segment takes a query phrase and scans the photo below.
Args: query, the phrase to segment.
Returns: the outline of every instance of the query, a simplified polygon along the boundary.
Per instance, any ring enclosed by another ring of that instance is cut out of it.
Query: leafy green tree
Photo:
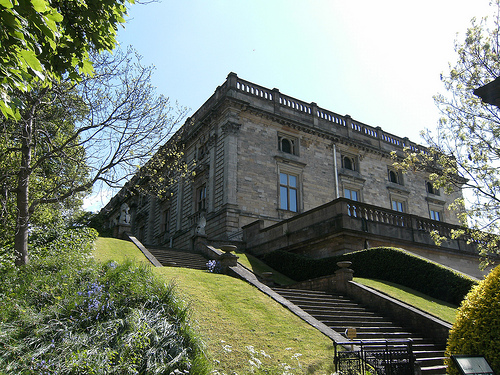
[[[455,41],[455,50],[457,54],[457,62],[450,66],[450,72],[441,76],[446,92],[435,96],[435,101],[442,114],[435,131],[427,131],[422,135],[430,147],[427,151],[416,152],[409,150],[406,159],[398,164],[404,168],[424,169],[431,172],[430,176],[436,188],[443,187],[447,193],[463,187],[464,198],[458,199],[452,207],[458,210],[461,223],[469,229],[454,232],[455,237],[466,235],[471,241],[478,243],[484,255],[499,254],[499,238],[494,235],[500,233],[500,112],[497,107],[484,103],[474,94],[474,90],[490,82],[500,76],[500,41],[499,37],[500,17],[500,4],[497,0],[492,2],[493,18],[485,17],[479,21],[472,19],[471,26],[467,29],[464,42]]]
[[[131,50],[126,52],[116,51],[112,54],[99,54],[94,57],[95,74],[85,78],[76,86],[72,85],[70,79],[48,86],[40,86],[28,92],[18,92],[17,97],[26,104],[20,112],[21,117],[19,121],[5,119],[0,124],[0,159],[8,162],[0,162],[1,200],[4,220],[15,218],[14,245],[17,258],[16,264],[20,265],[28,263],[28,234],[34,218],[43,222],[53,213],[49,205],[55,205],[59,208],[68,209],[74,208],[82,194],[88,192],[95,184],[100,182],[114,188],[119,187],[138,170],[171,135],[185,114],[185,109],[174,109],[167,98],[157,95],[151,83],[152,68],[141,66],[139,57]]]
[[[500,302],[500,266],[497,266],[490,274],[475,287],[471,290],[463,301],[458,311],[456,320],[451,330],[447,345],[446,354],[448,358],[452,355],[480,355],[485,356],[492,368],[497,374],[500,370],[500,356],[498,356],[498,348],[500,344],[500,324],[498,319]],[[459,372],[452,363],[451,359],[448,359],[449,368],[448,369],[449,374],[459,374]]]
[[[132,0],[15,0],[0,0],[0,109],[5,116],[20,119],[19,109],[24,107],[17,94],[13,95],[17,89],[24,92],[36,87],[47,85],[64,77],[76,80],[91,72],[92,68],[90,57],[91,52],[110,51],[115,47],[118,24],[124,23],[127,12],[126,4],[135,2]]]

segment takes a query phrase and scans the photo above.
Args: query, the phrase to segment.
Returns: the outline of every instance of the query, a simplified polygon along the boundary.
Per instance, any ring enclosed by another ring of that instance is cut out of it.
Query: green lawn
[[[326,374],[332,372],[333,347],[331,341],[290,312],[245,282],[223,275],[181,268],[164,267],[154,268],[154,272],[167,283],[172,282],[176,285],[180,298],[190,305],[193,323],[206,345],[206,352],[213,362],[216,370],[229,375],[234,373],[243,374],[253,372],[260,360],[263,364],[256,373],[282,374],[284,366],[289,365],[296,369],[292,373]],[[432,299],[415,291],[394,284],[372,280],[357,278],[355,280],[405,302],[451,323],[455,320],[456,306]],[[131,242],[108,238],[99,238],[96,242],[96,258],[101,261],[114,260],[119,261],[129,258],[141,262],[149,262]],[[240,262],[257,273],[272,271],[275,281],[285,284],[293,281],[274,271],[252,256],[242,253],[237,253]]]
[[[355,278],[354,281],[356,281],[404,302],[443,320],[450,323],[454,323],[456,318],[457,306],[435,299],[409,288],[396,284],[384,281],[375,280],[360,278]]]
[[[98,237],[95,244],[96,251],[94,253],[95,258],[99,261],[104,262],[111,260],[114,260],[119,262],[128,259],[133,259],[134,261],[143,263],[150,264],[149,260],[144,256],[132,242],[120,240],[119,239],[104,237]]]
[[[163,267],[154,268],[154,272],[164,279],[166,283],[174,282],[180,296],[191,308],[193,324],[205,342],[207,354],[212,361],[215,369],[228,375],[233,373],[244,374],[252,373],[283,374],[285,366],[292,366],[292,374],[329,374],[333,372],[333,348],[331,340],[326,337],[281,306],[247,283],[224,275],[213,274],[208,272],[181,268]],[[125,241],[103,238],[99,238],[96,244],[96,258],[102,261],[132,258],[145,262],[145,257],[135,248]],[[261,361],[260,371],[256,368]]]
[[[238,262],[250,269],[255,274],[262,276],[264,272],[272,272],[272,277],[273,281],[279,285],[287,285],[294,284],[295,281],[280,273],[276,271],[258,259],[251,255],[241,252],[236,252],[236,255],[239,257]]]

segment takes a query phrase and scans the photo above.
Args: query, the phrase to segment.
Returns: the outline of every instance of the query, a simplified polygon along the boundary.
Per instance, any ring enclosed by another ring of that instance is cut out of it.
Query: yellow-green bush
[[[463,354],[464,355],[483,355],[488,361],[496,373],[500,374],[500,356],[497,354],[500,347],[500,266],[497,266],[487,277],[471,290],[463,301],[459,309],[456,322],[453,326],[448,341],[447,351],[447,356]],[[458,370],[451,365],[448,370],[448,374],[459,374]]]

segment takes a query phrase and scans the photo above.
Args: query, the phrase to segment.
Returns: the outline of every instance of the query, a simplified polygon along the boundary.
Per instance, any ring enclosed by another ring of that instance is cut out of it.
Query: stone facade
[[[396,151],[402,156],[404,147],[420,150],[421,146],[373,127],[321,108],[314,103],[306,103],[282,94],[276,89],[271,90],[243,80],[232,72],[227,79],[181,129],[186,160],[196,160],[194,178],[182,179],[169,189],[173,194],[167,201],[145,196],[135,197],[124,194],[116,196],[104,209],[111,224],[118,223],[120,206],[125,200],[130,208],[130,231],[145,244],[165,245],[187,249],[192,248],[194,237],[201,235],[213,243],[224,243],[242,240],[242,228],[258,220],[266,227],[309,211],[340,198],[346,198],[385,209],[398,211],[451,224],[458,224],[457,216],[446,208],[461,192],[448,196],[432,188],[425,173],[421,172],[403,174],[392,167],[391,151]]]

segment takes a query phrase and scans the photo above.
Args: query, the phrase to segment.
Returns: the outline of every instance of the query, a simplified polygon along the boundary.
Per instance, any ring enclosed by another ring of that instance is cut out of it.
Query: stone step
[[[418,355],[420,359],[421,358],[434,357],[439,357],[444,358],[444,349],[442,350],[425,350],[421,351],[417,350],[414,350],[415,355]]]
[[[346,310],[341,312],[337,312],[328,310],[316,310],[302,309],[305,311],[314,316],[319,320],[335,320],[337,319],[351,317],[361,319],[369,318],[367,319],[374,318],[371,320],[384,319],[375,313],[368,311],[352,311]]]
[[[323,323],[343,335],[347,328],[356,328],[357,332],[356,340],[361,340],[365,349],[376,349],[383,350],[385,344],[380,344],[381,340],[397,341],[411,339],[415,357],[425,369],[424,375],[445,374],[444,357],[444,351],[434,345],[431,341],[409,331],[394,323],[389,319],[362,306],[344,296],[332,295],[322,291],[313,291],[296,289],[274,288],[277,292]]]
[[[445,365],[435,365],[437,366],[421,367],[421,374],[424,375],[442,375],[447,374],[447,370],[446,372],[447,366]]]
[[[445,358],[443,354],[442,356],[428,357],[419,357],[419,361],[422,367],[429,368],[439,366],[443,366],[443,365]]]
[[[208,260],[204,256],[200,254],[187,251],[166,248],[148,247],[148,249],[152,255],[156,257],[157,259],[163,266],[180,267],[204,270],[208,268],[206,265]]]
[[[302,291],[296,289],[276,288],[275,289],[280,295],[295,298],[300,298],[305,300],[318,301],[330,301],[351,303],[351,301],[340,295],[336,295],[328,294],[324,292],[320,292]]]
[[[418,338],[408,332],[390,332],[379,330],[380,331],[366,332],[357,332],[356,339],[361,340],[371,340],[369,339],[378,340],[388,339],[393,340],[403,340],[411,338]]]
[[[371,325],[365,326],[343,325],[336,325],[328,324],[324,320],[323,323],[338,332],[345,332],[346,329],[350,328],[354,328],[358,334],[369,332],[376,332],[380,331],[389,332],[402,332],[404,328],[393,325],[382,326],[376,325],[378,326]]]
[[[400,328],[402,327],[396,326],[391,322],[387,320],[383,320],[382,318],[376,319],[367,319],[355,317],[351,317],[351,320],[344,317],[339,317],[339,319],[325,320],[321,321],[325,324],[333,328],[333,326],[339,327],[344,329],[347,328],[353,328],[360,329],[366,327],[389,328],[395,327]]]
[[[359,307],[359,305],[351,302],[341,301],[333,301],[325,300],[323,301],[319,298],[315,298],[314,300],[310,299],[299,298],[293,297],[289,297],[281,295],[293,302],[297,305],[306,306],[312,308],[318,307],[323,308],[327,307],[330,308],[354,308]]]

